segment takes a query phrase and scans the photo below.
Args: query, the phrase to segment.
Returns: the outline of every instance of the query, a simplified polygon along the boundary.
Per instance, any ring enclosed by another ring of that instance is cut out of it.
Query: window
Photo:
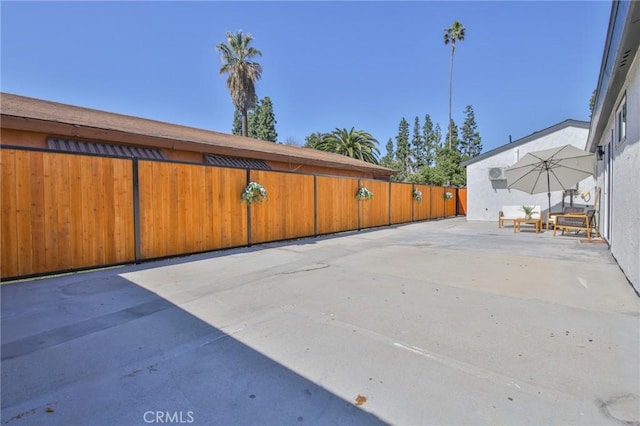
[[[616,122],[617,138],[616,140],[618,144],[622,143],[626,138],[627,114],[626,97],[626,93],[623,97],[621,102],[616,112]]]

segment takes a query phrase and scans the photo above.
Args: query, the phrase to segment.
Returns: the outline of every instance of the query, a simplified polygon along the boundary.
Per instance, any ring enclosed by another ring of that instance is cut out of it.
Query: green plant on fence
[[[267,199],[267,191],[263,186],[256,182],[250,182],[245,188],[241,196],[242,200],[247,203],[250,204],[254,202],[260,202]]]
[[[423,194],[422,193],[419,189],[415,188],[414,187],[412,195],[415,200],[421,203]]]
[[[373,197],[373,193],[368,189],[364,186],[361,186],[358,190],[355,196],[356,200],[368,200],[372,198]]]
[[[534,212],[534,206],[529,206],[523,205],[522,208],[522,210],[525,214],[525,218],[530,220]]]
[[[448,191],[444,192],[444,197],[445,199],[449,199],[453,198],[453,193]]]

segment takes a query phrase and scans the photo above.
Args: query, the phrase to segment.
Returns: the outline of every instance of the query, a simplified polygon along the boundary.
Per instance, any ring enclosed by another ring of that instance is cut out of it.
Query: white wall
[[[499,212],[502,205],[540,205],[543,212],[543,218],[547,218],[548,202],[547,193],[530,195],[522,191],[506,189],[506,180],[492,181],[488,179],[488,170],[492,167],[507,167],[512,165],[528,152],[557,147],[568,144],[573,145],[580,149],[585,149],[589,129],[570,126],[507,150],[500,152],[467,166],[467,221],[497,221]],[[561,211],[562,191],[551,192],[551,199],[552,211]],[[593,197],[594,179],[589,177],[579,184],[580,191],[590,191]],[[574,199],[574,205],[585,205],[586,203],[580,198]],[[568,196],[565,201],[568,206],[569,200]]]
[[[609,117],[607,126],[598,144],[604,146],[610,145],[611,158],[597,162],[598,171],[597,185],[603,189],[603,198],[600,213],[604,238],[609,242],[612,254],[625,274],[636,290],[640,292],[640,101],[640,54],[637,53],[627,76],[623,89],[618,95],[615,109]],[[627,131],[626,140],[619,144],[611,140],[611,130],[614,126],[616,110],[625,93],[627,105]],[[611,190],[608,191],[608,177]],[[605,205],[610,202],[610,209]],[[606,215],[611,210],[611,217]],[[610,222],[610,233],[607,226]],[[604,172],[608,165],[607,173]]]

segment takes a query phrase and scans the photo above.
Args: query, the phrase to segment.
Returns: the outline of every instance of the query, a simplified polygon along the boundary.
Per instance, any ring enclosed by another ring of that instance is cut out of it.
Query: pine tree
[[[272,103],[269,97],[258,100],[252,109],[248,111],[247,122],[248,127],[247,132],[248,137],[273,142],[277,142],[277,133],[275,127],[276,121]],[[238,135],[242,134],[241,116],[239,112],[235,110],[232,131],[233,134]]]
[[[435,153],[440,141],[440,136],[439,125],[437,125],[437,133],[435,128],[434,130],[432,119],[429,114],[426,114],[424,123],[423,128],[423,134],[422,138],[424,143],[424,166],[430,167],[434,165],[435,161]]]
[[[380,159],[380,165],[384,167],[391,168],[393,169],[395,165],[395,155],[394,146],[392,138],[389,138],[385,146],[386,150],[386,154]]]
[[[465,109],[466,118],[462,128],[462,136],[459,141],[460,147],[459,151],[460,151],[463,161],[479,155],[482,149],[481,137],[477,131],[477,125],[475,118],[473,107],[469,104]]]
[[[261,140],[273,142],[277,142],[277,133],[275,127],[276,121],[272,103],[269,97],[267,96],[260,101],[254,115],[255,126],[254,129],[256,138]],[[250,126],[250,128],[254,126]]]
[[[262,101],[258,100],[253,108],[248,112],[247,121],[248,128],[247,133],[250,138],[258,139],[258,131],[257,133],[258,125],[258,117],[260,113],[261,107],[261,102]]]
[[[404,181],[406,177],[402,172],[402,166],[396,157],[396,151],[394,150],[394,146],[393,139],[389,138],[385,146],[386,150],[385,156],[381,158],[380,163],[383,167],[389,168],[395,171],[395,174],[391,176],[391,181],[398,182]]]
[[[449,124],[444,146],[445,146],[449,149],[453,150],[458,151],[459,140],[458,129],[457,125],[456,125],[454,120],[452,119]]]
[[[452,119],[447,134],[445,143],[436,150],[436,165],[431,171],[431,182],[438,185],[454,185],[461,186],[466,184],[466,174],[464,168],[460,166],[462,159],[461,155],[458,149],[458,128]]]
[[[420,132],[420,125],[419,118],[417,115],[414,120],[413,134],[412,141],[412,152],[413,158],[412,171],[416,172],[415,171],[425,166],[428,162],[426,151],[426,143],[423,137]]]
[[[594,89],[590,98],[589,103],[590,118],[592,118],[593,111],[595,107],[596,96],[597,94],[597,89]]]
[[[435,145],[433,146],[437,147],[442,146],[442,132],[439,123],[437,123],[435,127],[434,134],[435,132]],[[434,152],[434,156],[435,158],[435,154]]]
[[[400,172],[398,178],[403,181],[409,176],[410,160],[409,135],[409,124],[403,116],[399,126],[399,132],[396,138],[396,158],[400,165]]]

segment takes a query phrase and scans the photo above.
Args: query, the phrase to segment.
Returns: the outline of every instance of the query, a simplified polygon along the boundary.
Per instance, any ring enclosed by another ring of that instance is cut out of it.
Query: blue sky
[[[609,1],[531,2],[236,2],[1,2],[1,91],[223,132],[231,133],[233,109],[223,76],[219,75],[220,59],[214,47],[225,39],[225,32],[240,30],[253,34],[255,47],[262,51],[263,76],[256,86],[260,97],[269,96],[274,104],[279,140],[303,143],[307,135],[345,127],[366,130],[379,140],[382,153],[387,140],[397,134],[400,120],[404,117],[412,124],[417,115],[422,123],[426,113],[445,130],[448,114],[448,88],[450,47],[443,44],[443,31],[455,20],[461,21],[467,30],[466,39],[457,46],[454,66],[453,119],[462,126],[465,105],[473,105],[485,152],[509,142],[509,134],[515,140],[569,118],[589,120],[588,101],[598,79],[610,9]]]

